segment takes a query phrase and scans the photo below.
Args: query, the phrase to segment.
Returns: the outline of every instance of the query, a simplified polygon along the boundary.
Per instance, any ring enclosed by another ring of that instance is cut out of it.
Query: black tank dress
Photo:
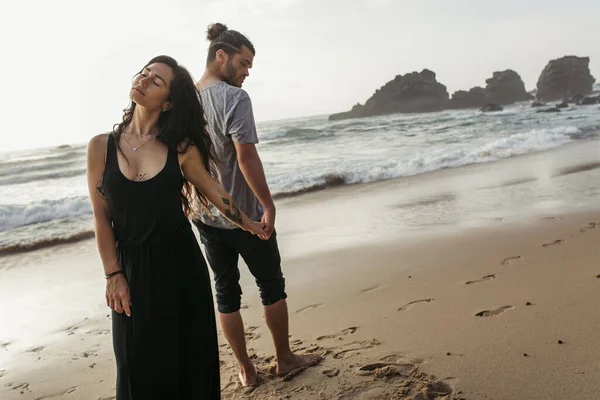
[[[189,222],[182,209],[181,194],[183,180],[176,151],[169,149],[164,169],[151,179],[140,182],[131,181],[123,175],[118,165],[116,139],[112,133],[108,138],[106,164],[102,182],[112,218],[120,265],[129,284],[131,297],[131,317],[112,311],[113,343],[117,366],[116,400],[168,400],[220,399],[219,354],[213,300],[207,266]]]

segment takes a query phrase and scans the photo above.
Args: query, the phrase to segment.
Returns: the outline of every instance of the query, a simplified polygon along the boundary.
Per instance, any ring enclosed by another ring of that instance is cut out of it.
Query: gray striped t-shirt
[[[207,130],[211,137],[220,172],[220,183],[229,193],[238,207],[252,220],[259,221],[263,214],[263,209],[259,201],[247,183],[239,167],[234,142],[240,144],[258,143],[258,139],[250,97],[243,89],[235,87],[221,81],[200,90],[202,104],[207,122]],[[202,222],[213,227],[228,229],[234,229],[238,227],[222,216],[216,208],[212,207],[210,211],[211,215],[201,215]]]

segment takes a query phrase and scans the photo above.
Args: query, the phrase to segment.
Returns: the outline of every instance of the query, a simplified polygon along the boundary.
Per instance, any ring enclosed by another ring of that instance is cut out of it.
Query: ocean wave
[[[489,162],[525,154],[552,149],[576,140],[584,134],[578,127],[566,126],[550,129],[543,129],[526,132],[518,133],[476,144],[467,142],[459,143],[455,141],[452,147],[439,145],[419,151],[409,156],[369,162],[361,164],[355,163],[351,164],[339,162],[336,170],[317,176],[296,175],[295,179],[284,182],[280,181],[274,197],[278,198],[294,196],[343,185],[365,183],[397,178],[416,175],[443,169],[459,167],[472,164]]]
[[[16,204],[0,205],[0,232],[7,231],[18,227],[83,215],[92,214],[91,205],[87,196],[80,196],[78,197],[64,198],[57,200],[44,200],[27,204]]]
[[[52,172],[47,172],[30,174],[22,175],[11,175],[4,177],[0,178],[0,186],[25,183],[36,181],[53,179],[68,178],[83,175],[87,172],[85,168],[77,168],[75,169],[66,169],[58,171]]]
[[[323,190],[347,184],[347,178],[341,175],[329,174],[319,178],[319,183],[315,183],[309,186],[294,190],[285,191],[273,193],[273,199],[279,199],[283,198],[292,197],[304,194]]]
[[[11,168],[0,168],[0,177],[14,175],[26,174],[32,172],[45,171],[73,166],[78,163],[75,161],[60,161],[62,162],[57,162],[45,164],[25,164],[23,167],[21,164],[15,165]]]
[[[266,132],[260,135],[260,139],[266,141],[274,140],[279,139],[301,139],[305,140],[318,139],[328,136],[331,136],[335,133],[328,131],[324,131],[319,129],[301,128],[285,128],[281,130],[277,130]]]
[[[60,237],[47,238],[24,243],[12,244],[4,246],[0,246],[0,256],[4,256],[22,253],[63,244],[72,243],[92,238],[95,236],[94,231],[84,231],[82,232],[77,232],[71,235]]]
[[[519,105],[490,116],[475,110],[449,111],[427,114],[400,114],[363,119],[327,122],[325,118],[304,119],[296,121],[283,121],[261,125],[260,139],[267,144],[261,151],[274,197],[279,199],[342,186],[397,178],[478,163],[484,163],[529,153],[548,150],[574,141],[598,136],[600,129],[600,118],[596,108],[579,108],[575,111],[550,117],[539,115],[527,105]],[[7,204],[0,206],[0,246],[22,246],[59,237],[68,237],[71,233],[89,229],[91,209],[82,177],[85,172],[85,146],[69,148],[8,153],[0,167],[0,201]],[[23,188],[23,182],[34,182]],[[64,197],[57,200],[49,200],[55,196]],[[21,204],[32,198],[31,204]]]
[[[14,158],[4,162],[0,163],[0,169],[19,167],[26,165],[35,164],[42,164],[46,165],[55,161],[62,162],[66,160],[71,160],[79,158],[81,159],[85,158],[86,154],[85,150],[83,151],[71,151],[61,154],[34,156]]]

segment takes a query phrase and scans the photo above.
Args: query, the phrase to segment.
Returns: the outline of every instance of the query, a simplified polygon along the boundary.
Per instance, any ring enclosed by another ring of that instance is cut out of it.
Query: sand
[[[244,315],[250,352],[261,372],[261,385],[250,392],[237,385],[237,369],[230,351],[220,333],[223,399],[600,399],[596,378],[600,372],[600,347],[595,339],[600,328],[598,309],[600,295],[600,212],[595,191],[587,196],[593,201],[568,203],[572,192],[551,198],[565,207],[548,207],[548,199],[520,198],[526,212],[481,206],[472,219],[451,220],[454,213],[447,196],[461,197],[465,192],[427,194],[428,207],[438,207],[439,224],[399,224],[424,204],[407,200],[418,187],[423,194],[425,185],[443,187],[450,182],[494,167],[487,166],[445,171],[418,178],[337,189],[284,200],[279,205],[279,238],[284,260],[293,348],[323,355],[323,361],[286,382],[270,374],[273,350],[256,289],[248,272],[243,273]],[[0,399],[114,399],[115,374],[108,311],[103,304],[103,280],[93,241],[84,242],[0,259],[0,299],[3,305],[0,335]],[[599,174],[595,169],[554,179],[555,184],[564,187],[565,182],[588,182]],[[521,182],[526,193],[536,190],[536,182]],[[498,193],[505,193],[511,187],[499,185]],[[505,170],[513,164],[499,163],[497,167]]]

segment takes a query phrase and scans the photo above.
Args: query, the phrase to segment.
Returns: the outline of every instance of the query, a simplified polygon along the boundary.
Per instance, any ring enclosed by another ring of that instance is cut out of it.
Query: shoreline
[[[330,176],[325,183],[302,189],[292,193],[288,192],[277,193],[273,196],[278,204],[285,208],[289,205],[318,202],[332,196],[336,197],[346,195],[353,198],[372,190],[379,192],[388,190],[395,191],[405,188],[410,189],[414,186],[424,186],[415,193],[420,197],[430,196],[427,182],[436,180],[447,186],[443,181],[450,178],[468,190],[494,188],[502,188],[560,177],[581,172],[600,170],[600,162],[597,153],[600,149],[600,138],[591,138],[570,143],[544,151],[539,151],[486,162],[466,164],[458,167],[438,169],[417,174],[368,182],[347,183],[347,178],[340,176]],[[27,243],[18,243],[0,248],[0,259],[13,255],[24,254],[42,249],[72,244],[95,237],[92,230],[84,230],[67,237],[55,237]],[[397,204],[396,207],[407,207],[422,204],[422,199],[417,199],[414,203],[408,202]],[[532,164],[542,168],[528,170]],[[425,200],[425,204],[436,200],[430,198]],[[490,180],[489,186],[482,182],[486,179]],[[473,183],[464,182],[473,178]],[[568,207],[560,211],[567,212]],[[485,178],[483,174],[491,174]]]

